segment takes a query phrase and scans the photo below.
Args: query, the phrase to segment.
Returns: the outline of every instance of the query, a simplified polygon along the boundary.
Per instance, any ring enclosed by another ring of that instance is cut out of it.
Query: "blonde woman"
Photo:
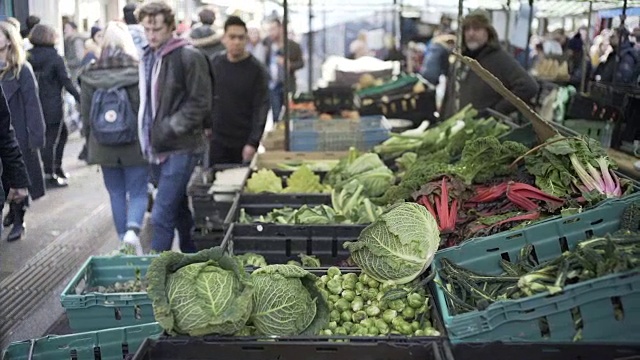
[[[87,139],[87,163],[101,166],[105,185],[110,197],[112,212],[117,233],[121,241],[134,247],[139,255],[143,255],[139,235],[148,203],[147,191],[148,173],[148,162],[143,158],[138,140],[122,145],[104,145],[97,140],[96,133],[92,128],[92,102],[97,89],[125,89],[133,112],[137,114],[139,106],[138,69],[138,52],[128,29],[124,23],[112,21],[105,27],[100,56],[96,62],[87,67],[80,76],[81,90],[81,115]]]
[[[27,61],[21,38],[17,29],[14,25],[7,22],[0,22],[0,80],[11,115],[11,121],[23,156],[30,182],[29,192],[34,200],[44,196],[45,190],[40,151],[43,147],[45,142],[45,125],[38,93],[38,89],[32,69]],[[21,239],[24,233],[24,217],[28,203],[25,199],[19,202],[12,201],[9,207],[10,211],[3,221],[4,226],[14,225],[7,238],[8,241],[15,241]],[[3,177],[3,186],[6,191],[16,186]]]

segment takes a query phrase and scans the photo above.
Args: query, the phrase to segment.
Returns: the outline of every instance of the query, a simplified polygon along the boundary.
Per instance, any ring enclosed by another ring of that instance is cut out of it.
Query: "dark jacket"
[[[45,190],[42,165],[39,155],[39,149],[43,148],[45,143],[45,125],[39,98],[37,85],[30,65],[26,63],[20,71],[18,78],[14,77],[12,72],[7,72],[2,79],[2,86],[11,114],[11,122],[15,131],[15,136],[23,155],[23,159],[31,184],[29,191],[34,200],[44,196]]]
[[[191,44],[195,47],[201,50],[206,54],[208,58],[212,58],[218,53],[225,50],[224,46],[221,42],[222,35],[216,33],[212,26],[206,25],[202,25],[192,30],[190,34],[191,39]]]
[[[471,57],[478,61],[482,66],[496,77],[514,94],[527,103],[531,102],[538,92],[538,84],[524,69],[521,65],[496,42],[490,40],[489,44],[474,53],[467,50],[462,54]],[[506,99],[495,91],[483,80],[470,69],[463,65],[459,93],[458,91],[460,109],[471,103],[475,109],[481,110],[489,108],[506,115],[513,112],[517,109]],[[455,85],[455,81],[449,81],[447,94],[446,119],[454,114],[454,101],[451,90]]]
[[[28,188],[30,184],[26,169],[18,143],[15,136],[15,133],[11,124],[11,119],[9,109],[3,91],[0,91],[0,174],[6,181],[9,188]],[[5,198],[5,192],[0,190],[0,204],[4,204]]]
[[[428,81],[432,84],[437,85],[439,82],[440,75],[448,75],[449,67],[449,61],[450,51],[446,44],[434,41],[432,41],[428,46],[425,52],[425,56],[419,73]]]
[[[47,125],[59,125],[63,120],[63,105],[62,88],[66,89],[75,99],[78,102],[80,102],[80,95],[70,79],[69,74],[65,66],[63,58],[59,55],[54,47],[50,46],[36,46],[29,51],[28,59],[32,66],[38,82],[40,99],[45,120]]]
[[[209,128],[212,115],[212,83],[208,61],[203,53],[190,45],[185,40],[174,38],[164,45],[159,55],[160,59],[152,69],[153,77],[150,85],[152,98],[147,100],[147,86],[145,76],[140,76],[140,109],[146,109],[146,101],[150,101],[155,107],[155,113],[149,134],[144,130],[144,111],[139,111],[139,120],[142,132],[140,138],[141,146],[145,154],[148,146],[152,148],[154,154],[161,154],[179,151],[200,151],[204,143],[203,133],[205,127]],[[140,73],[145,74],[145,62],[140,61]]]
[[[83,123],[84,134],[87,138],[88,163],[111,167],[122,166],[135,166],[144,165],[148,162],[143,158],[139,142],[120,146],[105,146],[97,142],[91,131],[91,121],[90,117],[92,100],[94,94],[97,89],[126,88],[131,106],[133,110],[137,115],[140,101],[138,84],[139,78],[138,62],[130,58],[126,58],[122,56],[117,57],[100,59],[80,74],[81,92],[81,107],[80,111]]]
[[[233,63],[228,60],[225,51],[212,59],[212,67],[214,83],[213,128],[213,141],[217,141],[230,148],[240,148],[247,145],[258,147],[263,134],[269,107],[268,84],[268,76],[264,67],[256,58],[251,55],[247,58],[241,61]]]
[[[295,92],[296,86],[296,79],[295,72],[303,68],[304,66],[304,61],[302,51],[300,45],[289,38],[288,42],[290,71],[289,74],[289,91]],[[271,75],[270,69],[271,61],[272,42],[268,37],[264,43],[266,48],[265,55],[265,64],[269,74]],[[278,66],[278,79],[270,79],[272,80],[276,80],[276,83],[280,84],[284,83],[285,75],[283,66]],[[284,49],[279,49],[283,57],[284,55]]]
[[[620,56],[618,56],[617,50],[613,52],[607,57],[606,61],[600,64],[596,69],[594,75],[596,80],[606,83],[627,84],[636,84],[638,80],[637,76],[639,72],[638,69],[640,66],[640,53],[628,40],[622,43],[620,51]]]

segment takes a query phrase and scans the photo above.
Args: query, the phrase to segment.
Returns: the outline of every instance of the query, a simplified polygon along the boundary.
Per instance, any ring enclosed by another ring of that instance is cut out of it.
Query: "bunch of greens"
[[[272,170],[265,169],[261,169],[256,172],[247,180],[247,184],[245,190],[248,193],[261,193],[265,192],[276,193],[320,193],[330,191],[330,187],[322,184],[319,175],[314,174],[310,168],[306,166],[301,166],[291,174],[287,179],[287,184],[286,188],[282,188],[282,179],[275,174]]]
[[[514,262],[501,259],[500,264],[505,273],[497,276],[477,273],[455,264],[446,258],[442,259],[439,274],[445,283],[439,284],[447,296],[448,307],[454,315],[478,309],[483,310],[496,301],[510,299],[518,299],[541,293],[561,293],[566,286],[615,273],[636,269],[640,266],[640,235],[638,231],[640,224],[640,206],[635,202],[627,208],[622,216],[621,229],[614,233],[580,242],[572,249],[549,261],[541,263],[533,256],[533,245],[523,246],[518,260]]]
[[[527,155],[525,159],[527,170],[536,177],[536,185],[549,194],[560,197],[576,197],[576,195],[584,197],[587,201],[595,203],[607,198],[618,197],[622,196],[625,191],[630,189],[612,170],[616,168],[616,164],[609,158],[599,141],[588,137],[568,138],[559,135],[550,139]]]
[[[384,163],[377,154],[367,153],[361,155],[354,149],[350,149],[348,156],[342,159],[338,165],[327,175],[327,182],[335,189],[341,189],[346,186],[355,182],[361,184],[364,189],[364,195],[369,198],[379,196],[391,185],[395,182],[395,177],[393,173]]]
[[[494,137],[484,137],[466,142],[460,160],[453,164],[449,164],[450,158],[447,153],[439,152],[430,157],[419,158],[413,166],[409,168],[399,184],[389,187],[383,196],[374,200],[379,204],[391,204],[409,199],[412,193],[420,189],[423,185],[435,180],[441,179],[445,175],[454,178],[458,178],[468,185],[475,183],[485,183],[496,177],[504,176],[514,173],[516,169],[510,166],[513,161],[527,152],[527,147],[519,143],[511,141],[501,142]]]
[[[254,305],[249,325],[255,327],[258,334],[272,336],[317,335],[329,320],[329,308],[325,299],[316,285],[317,277],[300,267],[293,265],[270,265],[256,270],[250,275],[254,288],[253,299]]]
[[[344,247],[350,251],[352,261],[356,263],[367,275],[379,282],[397,284],[406,284],[416,279],[429,267],[438,248],[440,241],[438,226],[434,218],[423,206],[413,203],[401,203],[388,209],[373,223],[363,230],[356,242],[345,242]]]
[[[244,253],[244,254],[234,256],[246,267],[253,267],[258,268],[268,266],[266,259],[261,255],[253,253]],[[316,256],[303,254],[299,254],[298,257],[300,260],[300,262],[292,260],[288,261],[286,265],[294,265],[302,267],[314,268],[318,268],[322,266],[320,260]]]
[[[151,262],[147,272],[148,294],[152,302],[155,318],[165,331],[173,335],[181,334],[195,336],[210,334],[230,335],[243,328],[247,322],[253,308],[253,284],[241,264],[235,259],[224,254],[221,248],[217,247],[201,251],[193,255],[171,252],[165,252]]]
[[[363,272],[359,274],[351,273],[342,273],[336,266],[328,269],[327,274],[320,277],[317,284],[323,294],[328,301],[330,312],[329,321],[320,334],[325,335],[382,336],[391,334],[413,336],[440,336],[439,332],[433,328],[429,316],[429,306],[425,288],[412,283],[401,286],[380,283]],[[407,293],[401,298],[387,301],[385,295],[393,290],[403,290]]]
[[[301,161],[295,161],[285,162],[277,164],[277,169],[285,171],[295,171],[304,166],[307,167],[314,172],[327,172],[334,168],[338,164],[338,160],[305,160]]]

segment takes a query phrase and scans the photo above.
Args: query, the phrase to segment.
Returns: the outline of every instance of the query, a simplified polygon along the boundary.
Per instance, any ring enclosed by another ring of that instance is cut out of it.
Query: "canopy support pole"
[[[290,151],[289,141],[290,135],[290,123],[289,90],[289,81],[290,77],[289,70],[290,65],[289,56],[290,51],[288,43],[289,39],[288,28],[289,17],[288,8],[288,0],[283,0],[283,8],[284,12],[282,26],[283,24],[284,58],[284,101],[285,111],[284,115],[285,127],[284,134],[285,132],[285,150]],[[278,119],[274,119],[275,122]]]
[[[308,68],[308,91],[311,92],[313,88],[313,64],[314,36],[312,27],[313,23],[313,7],[312,0],[309,0],[308,5],[308,25],[309,29],[308,38],[308,60],[307,64]]]
[[[586,38],[584,42],[583,54],[582,63],[582,70],[581,87],[580,91],[585,94],[587,90],[587,73],[588,65],[587,61],[590,61],[589,52],[591,40],[590,37],[592,24],[593,8],[593,1],[591,0],[589,2],[588,20],[587,29],[587,34]]]
[[[532,34],[532,27],[534,10],[533,6],[534,2],[534,0],[528,0],[528,2],[530,9],[528,20],[528,35],[526,41],[526,48],[524,49],[525,53],[525,69],[529,69],[531,58],[532,50],[531,52],[530,45]]]
[[[460,86],[462,71],[462,62],[458,59],[455,64],[454,74],[455,74],[454,84],[453,88],[454,90],[452,94],[449,94],[453,97],[454,105],[454,112],[452,113],[457,113],[460,109],[460,100],[459,96]],[[458,21],[457,32],[456,51],[462,55],[462,47],[464,36],[462,27],[463,17],[463,6],[464,0],[459,0],[458,5]]]

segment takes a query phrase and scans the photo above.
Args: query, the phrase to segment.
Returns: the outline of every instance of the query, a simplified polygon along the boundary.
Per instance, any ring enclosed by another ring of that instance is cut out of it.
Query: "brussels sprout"
[[[422,325],[424,329],[428,328],[432,328],[432,325],[430,321],[428,320],[424,320]]]
[[[385,293],[394,288],[396,286],[390,283],[383,283],[379,286],[379,290]]]
[[[373,336],[378,336],[380,333],[379,329],[378,329],[375,327],[369,327],[368,330],[368,335]]]
[[[347,300],[343,298],[341,298],[334,304],[335,308],[336,309],[341,312],[343,312],[351,307],[351,303]]]
[[[359,274],[359,281],[364,284],[367,284],[368,282],[371,278],[363,272]]]
[[[415,330],[413,334],[415,336],[425,336],[425,332],[422,330]]]
[[[364,303],[362,299],[363,298],[356,297],[351,303],[351,309],[355,312],[362,310],[363,306],[364,308]]]
[[[353,323],[353,325],[351,327],[350,334],[355,334],[362,326],[358,323]],[[344,325],[343,326],[344,328]]]
[[[373,279],[370,279],[367,283],[367,285],[371,288],[378,288],[380,285],[381,284],[377,281]]]
[[[348,301],[351,302],[355,299],[356,296],[354,291],[352,290],[344,290],[342,293],[343,300],[344,299]]]
[[[416,293],[412,293],[408,295],[407,299],[407,303],[411,308],[416,309],[420,308],[421,306],[425,304],[425,298],[421,295]]]
[[[333,331],[334,330],[338,327],[336,326],[338,326],[336,321],[330,321],[326,327],[327,328]]]
[[[402,324],[409,324],[401,317],[396,317],[391,321],[391,325],[395,328],[394,329],[400,330]]]
[[[412,335],[414,332],[410,324],[405,322],[405,323],[400,324],[400,328],[399,331],[404,335]]]
[[[391,324],[393,320],[397,318],[397,311],[389,309],[387,310],[385,310],[382,316],[382,318],[387,324]]]
[[[418,321],[414,321],[412,322],[411,323],[412,329],[415,331],[420,329],[420,323]]]
[[[326,329],[321,331],[320,335],[328,336],[332,336],[333,335],[333,331],[329,329]]]
[[[389,334],[391,329],[390,328],[389,326],[385,324],[385,327],[379,327],[378,329],[380,333],[380,335],[387,335]]]
[[[343,275],[338,267],[330,267],[327,271],[327,273],[328,277],[333,278],[336,276],[338,276]]]
[[[354,335],[357,336],[368,336],[368,328],[364,327],[360,327],[356,332]]]
[[[330,279],[331,278],[327,275],[323,275],[319,278],[319,282],[325,285],[327,284]]]
[[[366,291],[366,288],[364,284],[360,282],[356,282],[355,287],[356,294],[359,295]]]
[[[336,322],[340,320],[341,314],[339,311],[334,309],[330,313],[330,321],[336,321]]]
[[[350,320],[342,323],[342,327],[348,332],[352,332],[351,331],[354,325]]]
[[[355,290],[356,286],[356,282],[354,282],[346,279],[342,281],[342,288],[346,290]]]
[[[363,311],[356,311],[352,316],[352,321],[355,323],[359,323],[363,320],[367,318],[367,316],[365,312]]]
[[[416,310],[416,314],[419,315],[424,313],[427,312],[428,308],[426,304],[424,304],[417,309]]]
[[[327,288],[330,293],[338,295],[343,291],[342,286],[342,282],[338,279],[330,279],[327,284]]]
[[[374,317],[380,314],[381,311],[380,310],[377,306],[373,305],[368,307],[365,310],[366,314],[371,317]]]
[[[441,335],[440,332],[433,328],[425,328],[423,330],[426,336],[439,336]]]
[[[348,334],[347,330],[343,327],[336,327],[338,328],[334,329],[334,334],[339,335],[348,335]]]
[[[390,333],[390,334],[395,335],[402,335],[399,331],[395,330],[391,330]]]
[[[328,307],[329,311],[335,310],[333,309],[335,308],[334,303],[328,302],[327,302]]]
[[[344,274],[343,278],[351,282],[356,283],[359,281],[358,276],[354,273],[346,273],[348,274]]]
[[[395,310],[399,312],[403,311],[406,306],[405,302],[403,300],[399,299],[398,300],[394,300],[390,302],[389,303],[389,308],[393,310]]]
[[[340,295],[334,294],[330,294],[328,298],[328,302],[336,303],[340,298]]]
[[[341,314],[341,320],[344,322],[349,322],[351,321],[353,316],[353,312],[351,310],[347,309],[348,310],[344,310]]]
[[[403,318],[409,321],[409,320],[413,320],[415,317],[415,310],[411,307],[405,307],[402,312],[402,314]]]
[[[362,297],[364,301],[369,301],[373,299],[371,290],[370,292],[368,289],[361,292],[361,297]]]
[[[360,326],[361,325],[368,328],[374,327],[375,322],[374,319],[369,318],[365,318],[360,322]]]

